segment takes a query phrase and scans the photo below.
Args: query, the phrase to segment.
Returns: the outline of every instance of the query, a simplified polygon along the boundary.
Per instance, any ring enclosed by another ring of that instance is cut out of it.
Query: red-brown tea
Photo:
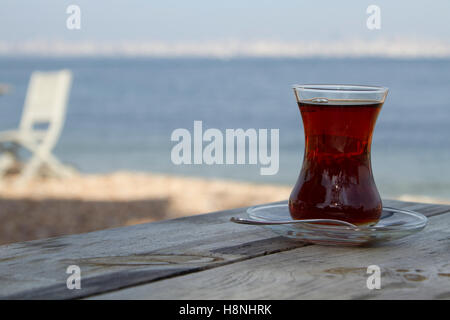
[[[359,225],[375,224],[379,219],[382,211],[382,202],[374,182],[371,165],[370,153],[372,134],[382,103],[367,101],[358,102],[350,101],[340,101],[323,104],[299,102],[299,106],[304,125],[305,137],[305,153],[302,168],[298,179],[289,199],[289,209],[293,219],[312,219],[316,218],[344,220]]]

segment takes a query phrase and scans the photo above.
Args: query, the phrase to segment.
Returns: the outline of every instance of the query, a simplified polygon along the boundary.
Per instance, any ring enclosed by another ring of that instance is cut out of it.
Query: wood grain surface
[[[238,225],[229,222],[230,217],[244,214],[245,208],[83,234],[39,240],[0,246],[0,299],[66,299],[87,297],[109,299],[145,299],[172,298],[176,299],[247,298],[279,299],[286,298],[340,298],[344,299],[365,298],[450,298],[450,206],[389,201],[384,201],[385,205],[416,210],[430,217],[429,225],[420,233],[382,246],[349,248],[312,245],[285,239],[259,227]],[[382,271],[382,290],[368,290],[365,283],[367,278],[366,267],[372,264],[379,265]],[[69,265],[78,265],[81,269],[81,290],[68,290],[66,284],[67,277],[66,270]]]

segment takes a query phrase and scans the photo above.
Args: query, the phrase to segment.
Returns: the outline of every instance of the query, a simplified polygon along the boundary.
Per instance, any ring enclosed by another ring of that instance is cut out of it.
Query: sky
[[[43,42],[59,42],[67,45],[80,43],[103,44],[114,44],[128,42],[179,44],[194,43],[198,44],[235,42],[242,43],[256,42],[281,43],[322,43],[356,41],[405,40],[417,43],[431,41],[448,44],[450,40],[450,27],[448,23],[450,15],[450,0],[423,1],[419,0],[400,1],[364,0],[325,1],[319,0],[310,1],[294,0],[229,0],[225,1],[213,0],[162,0],[158,1],[146,0],[73,0],[69,1],[53,0],[0,0],[0,54],[2,46],[5,52],[11,49],[11,44],[16,44]],[[81,30],[69,30],[66,26],[67,13],[66,8],[71,4],[79,5],[81,12]],[[369,30],[365,24],[369,15],[366,11],[367,7],[373,4],[379,6],[381,11],[381,28],[377,30]]]

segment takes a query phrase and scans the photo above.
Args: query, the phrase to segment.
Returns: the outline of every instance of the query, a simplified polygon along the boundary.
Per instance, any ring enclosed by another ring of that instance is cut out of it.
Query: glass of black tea
[[[305,148],[302,168],[296,184],[289,198],[289,210],[293,219],[311,219],[318,218],[343,220],[358,225],[375,225],[380,218],[382,210],[382,202],[374,181],[371,163],[371,147],[372,135],[376,120],[387,95],[388,89],[383,87],[352,85],[295,85],[294,90],[303,122],[305,137]]]

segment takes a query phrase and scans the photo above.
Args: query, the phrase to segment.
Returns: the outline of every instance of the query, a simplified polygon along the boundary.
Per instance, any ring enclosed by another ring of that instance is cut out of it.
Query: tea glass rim
[[[389,89],[386,87],[381,86],[365,85],[343,84],[295,84],[291,87],[295,90],[312,91],[330,92],[343,93],[349,93],[353,92],[358,93],[386,93]]]

